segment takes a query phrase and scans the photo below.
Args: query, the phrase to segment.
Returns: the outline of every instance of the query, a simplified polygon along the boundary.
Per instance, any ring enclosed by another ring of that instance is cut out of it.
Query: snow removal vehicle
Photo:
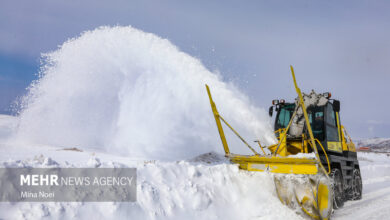
[[[262,153],[259,153],[250,145],[239,134],[219,113],[211,95],[210,88],[206,86],[212,110],[225,153],[232,163],[237,163],[242,170],[268,172],[273,173],[276,193],[282,203],[292,208],[296,208],[314,219],[329,219],[334,209],[341,208],[346,200],[357,200],[362,198],[362,181],[355,146],[345,129],[340,123],[339,113],[340,109],[340,101],[331,98],[331,93],[318,94],[313,91],[309,94],[302,93],[296,82],[293,66],[291,71],[296,91],[298,96],[294,102],[289,103],[284,100],[273,100],[272,105],[269,110],[269,115],[272,116],[275,108],[276,113],[274,129],[278,143],[270,146],[264,147],[256,140]],[[242,155],[231,153],[227,143],[222,125],[222,122],[233,131],[253,153],[253,155]]]

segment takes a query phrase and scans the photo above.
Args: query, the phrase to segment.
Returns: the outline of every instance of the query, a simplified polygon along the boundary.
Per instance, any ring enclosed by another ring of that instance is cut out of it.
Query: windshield
[[[286,128],[288,124],[295,109],[295,104],[287,104],[280,106],[280,109],[276,119],[275,128],[275,130],[277,130],[281,128]]]
[[[309,120],[312,130],[314,137],[321,141],[324,140],[324,112],[323,107],[317,107],[319,106],[315,107],[309,107],[307,110]],[[295,109],[295,104],[287,104],[280,106],[280,108],[276,118],[275,125],[275,130],[277,130],[281,128],[286,128],[292,116]]]

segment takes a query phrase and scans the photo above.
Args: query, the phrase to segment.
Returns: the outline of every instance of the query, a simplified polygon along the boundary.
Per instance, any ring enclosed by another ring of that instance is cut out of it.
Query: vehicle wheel
[[[332,187],[334,194],[334,203],[334,209],[336,209],[341,208],[344,204],[344,193],[343,180],[341,172],[339,169],[336,168],[331,170],[333,171],[330,174],[331,179],[332,177]]]
[[[352,200],[360,200],[362,197],[362,182],[360,173],[359,169],[354,169],[353,173],[352,186]]]

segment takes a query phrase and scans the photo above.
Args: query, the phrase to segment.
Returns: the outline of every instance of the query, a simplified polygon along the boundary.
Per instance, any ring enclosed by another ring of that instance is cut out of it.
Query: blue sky
[[[295,66],[297,77],[303,91],[309,91],[313,88],[321,92],[331,91],[334,97],[341,100],[341,109],[342,122],[354,137],[390,137],[390,117],[386,110],[390,107],[388,102],[390,77],[388,64],[390,59],[390,3],[383,1],[280,1],[131,1],[122,0],[106,1],[101,0],[67,1],[37,0],[33,1],[21,0],[17,1],[3,0],[0,4],[0,94],[0,112],[9,114],[9,105],[18,96],[22,95],[31,81],[35,79],[38,71],[40,54],[54,50],[67,39],[78,36],[83,31],[93,29],[102,25],[130,25],[147,32],[151,32],[168,39],[182,50],[201,60],[209,69],[219,71],[226,81],[233,81],[259,106],[268,108],[272,99],[279,98],[293,99],[296,95],[293,88],[289,68],[290,63]]]

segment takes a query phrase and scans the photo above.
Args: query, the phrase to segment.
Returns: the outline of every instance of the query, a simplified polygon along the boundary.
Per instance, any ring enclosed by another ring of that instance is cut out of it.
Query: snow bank
[[[298,153],[294,155],[292,155],[286,156],[289,158],[306,158],[311,159],[316,158],[315,153],[313,152],[311,153]]]
[[[267,112],[252,105],[247,98],[232,85],[222,82],[218,74],[208,71],[200,61],[182,52],[167,40],[131,27],[102,27],[92,31],[86,32],[76,39],[72,39],[65,43],[56,51],[44,55],[40,79],[32,84],[28,94],[23,100],[18,133],[15,140],[56,146],[69,146],[81,148],[92,148],[130,156],[155,159],[174,159],[187,158],[211,151],[222,151],[221,145],[205,88],[205,83],[209,84],[213,95],[220,111],[231,124],[245,137],[249,140],[257,138],[267,145],[275,142],[270,121]],[[229,142],[235,152],[243,152],[239,149],[246,149],[238,139],[232,137]]]
[[[212,153],[206,154],[189,161],[168,162],[154,161],[144,161],[120,163],[114,162],[102,155],[85,160],[80,157],[78,161],[83,163],[77,166],[90,167],[95,167],[96,163],[90,161],[99,161],[99,167],[122,167],[126,166],[137,167],[137,203],[115,203],[111,202],[97,203],[2,203],[0,207],[0,218],[11,219],[149,219],[270,219],[303,219],[292,210],[283,205],[275,195],[274,184],[271,176],[266,173],[241,171],[236,165],[225,163],[224,158]],[[21,160],[9,160],[0,164],[3,167],[71,167],[75,165],[62,161],[56,161],[60,156],[58,151],[56,156],[52,154],[53,158],[40,155],[33,158]],[[79,157],[84,153],[72,152],[72,157]]]

